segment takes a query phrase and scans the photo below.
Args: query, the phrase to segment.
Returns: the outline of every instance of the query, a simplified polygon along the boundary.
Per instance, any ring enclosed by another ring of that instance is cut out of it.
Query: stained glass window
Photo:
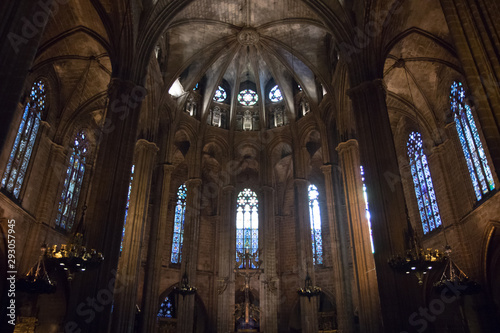
[[[251,106],[256,104],[258,100],[258,96],[257,93],[252,90],[248,89],[244,90],[242,90],[238,95],[238,100],[240,104],[247,106]]]
[[[160,304],[159,311],[157,317],[160,318],[176,318],[176,313],[174,296],[172,294],[168,296],[164,299],[164,301]]]
[[[61,228],[68,230],[71,229],[75,221],[77,208],[85,170],[85,166],[88,149],[88,140],[85,132],[81,131],[75,136],[73,143],[72,151],[70,156],[69,165],[66,171],[66,175],[63,189],[59,203],[56,221],[56,225]]]
[[[220,86],[218,86],[218,87],[213,98],[214,101],[218,102],[222,102],[226,100],[227,96],[226,91]]]
[[[474,189],[477,200],[481,200],[483,195],[494,189],[495,185],[482,144],[471,109],[465,101],[465,91],[461,82],[453,82],[451,89],[450,101],[457,131]]]
[[[278,102],[283,100],[283,97],[281,91],[278,86],[279,85],[275,85],[271,90],[269,94],[269,99],[273,102]]]
[[[252,254],[256,254],[258,251],[258,227],[259,223],[258,214],[258,201],[256,193],[247,188],[240,192],[237,199],[236,228],[236,260],[239,261],[238,252],[243,254],[247,250]],[[244,265],[241,262],[240,268]],[[256,268],[255,267],[252,263],[252,268]]]
[[[135,166],[134,164],[132,167],[129,184],[127,197],[127,201],[125,211],[124,223],[122,231],[122,236],[120,246],[120,253],[122,250],[123,243],[125,232],[125,230],[128,213],[129,208],[130,204],[130,200],[132,185],[133,178],[134,174]]]
[[[318,188],[312,184],[308,186],[309,203],[310,223],[311,227],[312,247],[313,260],[313,264],[323,264],[323,251],[321,225],[321,218],[319,200],[318,202],[319,195]]]
[[[174,227],[172,247],[171,258],[171,263],[181,263],[181,258],[183,242],[184,228],[185,217],[186,201],[187,190],[185,184],[183,184],[178,188],[177,197],[177,201],[175,211]]]
[[[16,199],[18,199],[23,182],[25,178],[27,169],[36,139],[38,130],[40,125],[41,114],[45,109],[46,92],[44,82],[40,80],[35,82],[31,89],[29,100],[25,108],[21,122],[5,170],[1,185],[6,191],[13,194]]]
[[[363,166],[360,166],[362,184],[363,194],[364,199],[365,203],[365,211],[369,229],[370,234],[371,248],[373,254],[374,252],[374,247],[372,231],[371,222],[371,215],[369,210],[369,206],[367,194],[367,189],[365,184],[364,171]]]
[[[419,132],[412,132],[407,143],[408,153],[413,181],[424,234],[428,233],[441,225],[441,219],[435,194],[432,180],[426,157],[423,148],[423,141]]]

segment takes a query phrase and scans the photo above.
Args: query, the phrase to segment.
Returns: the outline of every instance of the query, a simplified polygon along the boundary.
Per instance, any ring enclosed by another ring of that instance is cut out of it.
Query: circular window
[[[283,97],[278,85],[275,85],[271,90],[269,94],[269,99],[273,102],[279,102],[283,100]]]
[[[256,104],[258,100],[258,96],[257,93],[252,90],[248,89],[241,91],[238,95],[238,101],[243,105],[247,106],[251,106]]]
[[[218,87],[213,98],[214,101],[218,102],[222,102],[226,100],[227,96],[226,91],[220,86],[218,86]]]

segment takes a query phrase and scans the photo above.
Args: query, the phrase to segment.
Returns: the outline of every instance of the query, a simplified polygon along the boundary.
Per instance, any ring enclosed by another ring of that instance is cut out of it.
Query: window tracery
[[[174,228],[172,245],[171,260],[172,263],[181,263],[182,255],[182,251],[184,231],[185,214],[187,190],[185,184],[183,184],[178,188],[177,197],[177,201],[175,211]]]
[[[25,105],[25,109],[6,167],[2,180],[1,186],[7,192],[12,194],[18,200],[20,192],[25,178],[28,166],[33,150],[41,120],[41,114],[45,111],[46,105],[46,90],[44,80],[39,80],[32,85],[28,103]]]
[[[238,193],[236,213],[236,258],[237,262],[239,261],[238,252],[243,253],[247,250],[252,254],[258,254],[258,228],[259,224],[258,211],[258,201],[256,193],[247,188]]]
[[[482,196],[495,189],[495,184],[487,159],[475,122],[470,106],[466,102],[466,98],[465,91],[461,82],[453,82],[451,89],[450,101],[457,131],[467,165],[469,173],[474,189],[475,194],[478,201],[482,199]]]
[[[323,253],[322,234],[321,217],[319,200],[319,191],[315,185],[311,184],[308,188],[309,204],[309,210],[311,230],[312,244],[313,264],[323,264]]]
[[[407,143],[408,153],[413,181],[424,234],[426,234],[438,227],[442,224],[431,176],[423,146],[423,141],[419,132],[412,132]]]
[[[76,218],[76,212],[86,166],[86,162],[88,151],[88,139],[85,132],[81,131],[76,136],[73,142],[73,147],[69,162],[69,165],[66,171],[66,176],[61,196],[58,207],[58,211],[56,221],[56,225],[61,228],[67,230],[71,230]]]

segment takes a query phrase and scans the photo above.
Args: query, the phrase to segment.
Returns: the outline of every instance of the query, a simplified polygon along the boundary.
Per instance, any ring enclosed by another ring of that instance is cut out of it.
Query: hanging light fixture
[[[92,249],[89,252],[83,244],[84,238],[83,231],[79,230],[83,228],[83,223],[86,207],[85,205],[82,212],[82,216],[73,236],[71,238],[69,244],[54,245],[50,246],[45,249],[44,257],[47,264],[64,270],[68,275],[68,280],[71,280],[76,272],[83,272],[89,269],[97,268],[101,264],[104,259],[102,253]]]
[[[408,230],[407,237],[407,241],[409,245],[409,249],[403,254],[397,254],[393,256],[388,260],[388,264],[397,272],[408,275],[412,274],[416,276],[418,280],[418,284],[422,286],[424,276],[431,270],[436,269],[449,259],[448,256],[450,252],[449,247],[445,247],[445,251],[440,251],[436,249],[429,248],[423,249],[418,238],[414,233],[414,231],[408,216],[408,212],[405,207],[405,213],[407,217],[407,226]]]
[[[174,287],[174,290],[183,296],[190,295],[196,293],[197,289],[196,287],[189,285],[189,281],[186,271],[183,275],[178,287]]]
[[[396,271],[407,275],[412,274],[417,277],[419,286],[423,284],[423,277],[431,270],[439,266],[448,259],[445,254],[436,249],[432,249],[430,248],[424,249],[419,246],[416,246],[406,251],[405,255],[396,255],[388,260],[389,265]]]
[[[305,280],[304,287],[297,290],[298,295],[306,298],[307,296],[310,301],[310,298],[316,296],[320,295],[321,291],[321,287],[313,286],[312,280],[309,275],[310,274],[307,274]]]
[[[46,270],[45,263],[45,256],[46,246],[42,245],[41,249],[41,253],[36,263],[29,271],[25,276],[16,281],[16,288],[18,291],[25,292],[32,294],[48,294],[56,292],[56,283],[51,280]]]
[[[449,258],[442,275],[440,280],[433,285],[434,289],[437,293],[441,293],[445,289],[451,286],[457,287],[458,285],[465,288],[459,288],[462,294],[466,295],[470,295],[479,293],[482,287],[476,282],[470,279],[458,266],[451,258]],[[451,247],[450,250],[451,253]]]

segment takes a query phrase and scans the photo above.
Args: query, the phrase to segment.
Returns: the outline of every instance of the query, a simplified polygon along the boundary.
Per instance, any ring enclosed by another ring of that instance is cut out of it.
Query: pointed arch
[[[451,108],[454,117],[456,128],[464,156],[477,200],[481,200],[484,196],[495,189],[495,184],[475,121],[470,107],[466,102],[466,94],[461,82],[454,81],[451,86],[450,100]]]
[[[182,251],[184,231],[185,213],[186,207],[186,203],[187,189],[185,183],[179,186],[177,193],[177,201],[175,210],[174,227],[171,256],[171,263],[180,264],[182,259]]]
[[[70,157],[63,188],[58,206],[56,221],[56,226],[69,231],[73,227],[76,217],[76,212],[85,172],[89,143],[85,131],[79,131],[72,142],[72,151]]]
[[[323,251],[322,230],[321,215],[320,210],[319,197],[319,193],[318,189],[314,184],[310,184],[308,188],[309,210],[311,230],[312,244],[313,264],[323,264]]]
[[[28,103],[26,104],[22,119],[18,129],[17,134],[7,164],[2,180],[1,188],[18,199],[26,174],[36,140],[41,121],[42,114],[46,111],[46,85],[43,79],[39,79],[32,85]]]
[[[239,261],[238,253],[244,253],[247,249],[252,254],[258,253],[258,229],[259,225],[258,210],[258,199],[256,193],[249,188],[245,188],[239,193],[237,198],[236,219],[236,260]],[[240,267],[242,267],[244,263],[240,262]],[[255,268],[253,264],[252,262],[252,268]]]
[[[421,134],[415,131],[410,133],[407,143],[408,154],[410,161],[410,167],[419,210],[424,234],[425,234],[437,228],[442,224],[433,184],[424,149]]]

